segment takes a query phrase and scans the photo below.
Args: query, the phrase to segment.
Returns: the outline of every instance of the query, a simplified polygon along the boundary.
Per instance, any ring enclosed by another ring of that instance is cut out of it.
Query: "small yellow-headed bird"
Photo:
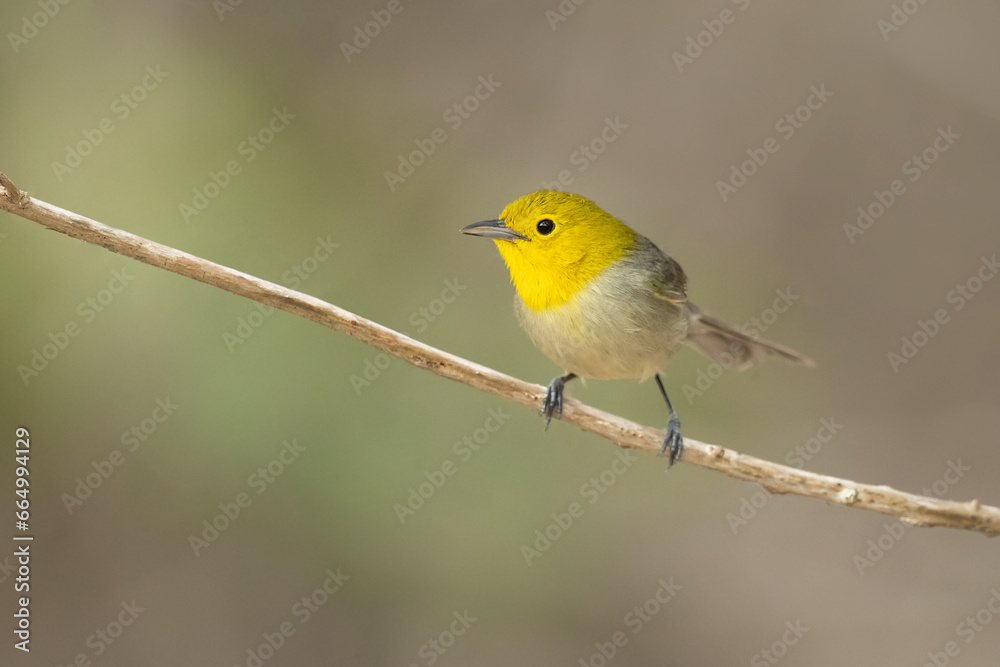
[[[745,369],[762,356],[774,355],[811,367],[814,362],[792,349],[747,335],[694,306],[687,298],[687,279],[679,264],[648,240],[586,198],[575,194],[543,190],[519,198],[504,209],[499,218],[464,226],[462,233],[494,239],[516,288],[515,311],[521,325],[538,348],[567,373],[550,381],[541,410],[548,425],[554,412],[561,416],[564,384],[575,377],[609,380],[654,378],[666,402],[669,413],[661,454],[670,449],[669,466],[680,458],[683,446],[679,421],[659,375],[684,342],[716,359]]]

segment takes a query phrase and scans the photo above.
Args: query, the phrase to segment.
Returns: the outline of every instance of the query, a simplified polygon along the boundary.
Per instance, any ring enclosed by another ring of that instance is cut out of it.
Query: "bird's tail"
[[[763,357],[776,356],[809,367],[816,366],[811,359],[794,350],[776,343],[747,335],[723,321],[688,304],[690,313],[690,323],[686,342],[698,350],[724,365],[735,365],[740,371],[753,365]]]

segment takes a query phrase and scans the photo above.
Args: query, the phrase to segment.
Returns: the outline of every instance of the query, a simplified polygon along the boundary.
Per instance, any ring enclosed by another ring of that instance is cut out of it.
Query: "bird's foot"
[[[546,417],[545,429],[547,430],[554,412],[561,418],[563,407],[563,394],[565,383],[564,377],[557,377],[552,379],[548,385],[545,397],[540,412],[540,414]]]
[[[680,429],[680,421],[676,414],[672,414],[669,419],[666,428],[665,435],[661,449],[660,455],[664,455],[669,447],[669,455],[668,470],[681,457],[683,446],[683,441]]]

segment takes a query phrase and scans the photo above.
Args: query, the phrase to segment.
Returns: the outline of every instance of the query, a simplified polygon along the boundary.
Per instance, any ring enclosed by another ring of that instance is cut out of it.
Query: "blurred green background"
[[[540,384],[559,372],[516,326],[507,272],[491,243],[458,234],[460,226],[496,216],[507,202],[559,178],[654,240],[688,271],[692,301],[736,324],[765,317],[768,336],[816,358],[812,372],[774,362],[738,375],[686,350],[665,374],[687,436],[828,474],[997,505],[1000,281],[987,282],[961,309],[948,296],[1000,248],[997,156],[1000,152],[1000,15],[992,2],[893,3],[572,2],[70,2],[64,5],[16,0],[0,7],[0,170],[41,200],[251,274],[294,287],[458,355]],[[1000,642],[988,603],[1000,582],[998,544],[966,531],[903,529],[885,517],[791,497],[767,497],[755,486],[644,454],[614,473],[618,448],[557,421],[546,433],[534,412],[394,361],[377,373],[378,353],[351,338],[278,311],[265,318],[251,302],[44,230],[35,223],[0,214],[0,350],[1,496],[12,505],[14,428],[30,428],[34,542],[31,655],[12,649],[13,575],[2,554],[3,664],[196,665],[511,665],[925,664],[937,653],[960,665],[994,664]],[[570,391],[585,402],[658,428],[666,418],[655,384],[593,382]],[[950,317],[908,363],[893,368],[889,359],[940,308]],[[780,146],[724,201],[717,187],[770,137]],[[906,189],[861,236],[844,231],[897,178]],[[949,129],[959,135],[913,182],[904,165]],[[813,85],[833,94],[789,135],[778,122],[807,102]],[[411,174],[399,165],[437,130],[438,142]],[[523,552],[547,529],[559,538],[528,565]],[[799,297],[785,313],[767,320],[777,289]],[[575,501],[584,511],[564,532],[548,526]],[[401,521],[398,509],[420,486],[429,499]],[[46,347],[52,357],[37,374],[23,373]],[[842,426],[831,439],[822,419]]]

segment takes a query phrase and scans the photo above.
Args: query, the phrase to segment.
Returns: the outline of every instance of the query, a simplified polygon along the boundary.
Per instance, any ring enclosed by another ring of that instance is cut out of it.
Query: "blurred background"
[[[311,294],[473,361],[542,384],[559,372],[516,327],[508,274],[492,244],[457,233],[467,223],[495,217],[510,200],[546,185],[583,193],[654,241],[684,265],[694,303],[814,357],[814,371],[773,363],[740,374],[685,350],[665,375],[687,436],[822,473],[960,500],[1000,504],[998,305],[1000,102],[1000,12],[991,1],[794,3],[747,0],[633,4],[549,2],[43,2],[16,0],[2,5],[0,169],[35,197],[108,224]],[[993,665],[1000,646],[1000,546],[970,531],[906,528],[882,515],[765,493],[759,487],[645,454],[623,461],[612,444],[556,421],[547,432],[534,412],[389,359],[345,335],[3,215],[0,219],[0,434],[0,496],[13,505],[15,427],[31,432],[32,634],[30,656],[13,649],[14,559],[1,555],[3,665],[695,665]],[[659,428],[666,415],[654,383],[593,382],[570,389],[582,401]]]

